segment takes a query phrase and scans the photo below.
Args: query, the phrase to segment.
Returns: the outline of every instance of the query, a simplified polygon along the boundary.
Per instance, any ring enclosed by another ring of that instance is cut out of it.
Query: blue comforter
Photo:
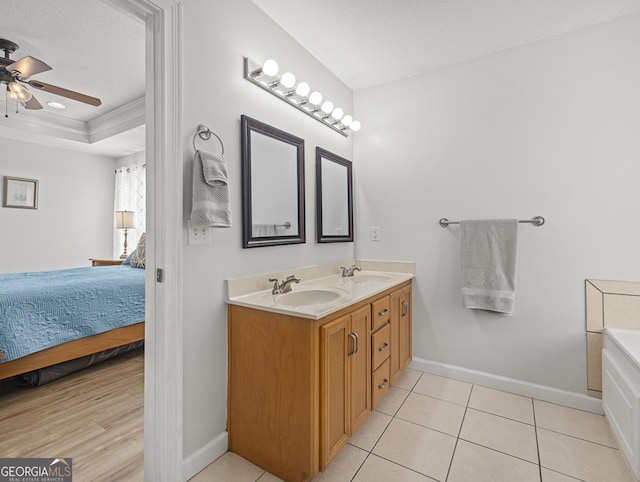
[[[62,343],[144,321],[145,309],[144,269],[133,268],[129,265],[116,266],[92,267],[40,272],[0,274],[0,362],[12,360]]]

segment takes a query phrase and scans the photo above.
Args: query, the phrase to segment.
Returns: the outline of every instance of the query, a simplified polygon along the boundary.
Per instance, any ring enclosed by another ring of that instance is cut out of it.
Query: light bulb
[[[20,84],[16,82],[9,82],[9,89],[12,95],[11,97],[21,102],[27,102],[32,99],[32,94],[25,87]]]
[[[334,107],[333,103],[330,101],[326,101],[322,104],[321,109],[324,113],[329,114],[333,111]]]
[[[294,86],[295,84],[295,77],[292,73],[288,72],[285,72],[280,80],[280,84],[286,88],[290,88]]]
[[[345,127],[349,127],[353,122],[353,118],[349,115],[345,115],[342,119],[342,123]]]
[[[322,94],[319,92],[315,91],[310,94],[309,98],[309,102],[313,105],[317,106],[321,104],[322,100]]]
[[[342,109],[338,107],[339,108],[335,108],[331,114],[331,118],[332,117],[337,120],[340,120],[344,115],[344,113]]]
[[[301,97],[305,97],[310,94],[309,93],[310,91],[310,87],[308,83],[304,82],[300,82],[296,88],[296,89],[295,93],[299,96]]]
[[[263,73],[268,76],[276,76],[279,70],[279,67],[278,63],[274,60],[273,59],[270,59],[266,60],[262,68]]]
[[[360,130],[361,126],[360,122],[354,120],[351,125],[350,128],[352,131],[356,132]]]

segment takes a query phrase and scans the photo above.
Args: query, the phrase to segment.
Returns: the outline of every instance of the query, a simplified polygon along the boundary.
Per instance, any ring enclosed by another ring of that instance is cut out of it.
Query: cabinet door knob
[[[383,389],[386,388],[386,387],[388,383],[388,379],[386,377],[383,382],[383,383],[378,386],[379,389]]]
[[[379,312],[379,316],[384,316],[388,314],[389,312],[389,310],[385,308],[384,310]]]
[[[379,347],[379,351],[385,351],[389,346],[389,345],[386,341],[383,346]]]

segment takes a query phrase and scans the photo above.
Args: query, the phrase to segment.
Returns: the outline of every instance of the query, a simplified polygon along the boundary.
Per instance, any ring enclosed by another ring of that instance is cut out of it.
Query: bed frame
[[[138,341],[144,340],[144,322],[138,323],[99,334],[93,335],[42,350],[8,362],[0,363],[0,380],[31,371],[96,353],[106,350]]]

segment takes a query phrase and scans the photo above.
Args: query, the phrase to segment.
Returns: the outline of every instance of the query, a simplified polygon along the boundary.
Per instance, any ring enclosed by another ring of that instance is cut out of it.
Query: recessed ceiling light
[[[53,108],[60,109],[65,109],[66,107],[66,105],[62,104],[63,103],[53,101],[49,101],[48,103],[47,101],[47,105]]]

